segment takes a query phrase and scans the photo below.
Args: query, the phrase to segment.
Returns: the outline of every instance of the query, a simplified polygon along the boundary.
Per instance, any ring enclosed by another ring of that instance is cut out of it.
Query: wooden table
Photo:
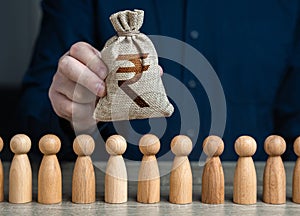
[[[201,178],[203,166],[201,166],[197,163],[192,163],[193,179],[193,203],[186,205],[177,205],[168,203],[169,178],[168,171],[171,166],[171,162],[159,162],[160,170],[164,174],[161,178],[161,202],[156,204],[142,204],[136,202],[137,181],[129,181],[128,194],[129,192],[129,199],[127,203],[121,204],[108,204],[104,202],[104,174],[101,169],[95,168],[97,181],[97,201],[92,204],[73,204],[71,201],[71,183],[73,163],[61,163],[63,178],[63,201],[61,204],[49,205],[38,204],[36,201],[37,197],[37,176],[38,164],[33,165],[33,202],[25,204],[12,204],[8,203],[8,181],[9,163],[4,163],[5,181],[5,201],[0,204],[0,215],[86,215],[102,215],[106,214],[113,215],[208,215],[277,215],[300,215],[300,205],[291,202],[292,187],[291,189],[294,163],[292,162],[285,163],[287,182],[287,203],[283,205],[274,205],[266,204],[261,201],[262,195],[262,182],[264,162],[255,162],[257,172],[258,186],[258,204],[246,206],[232,203],[233,181],[235,162],[223,162],[225,178],[225,194],[226,199],[225,204],[219,205],[211,205],[200,203],[201,187]],[[137,174],[139,163],[131,162],[127,162],[127,166],[129,178],[134,179]],[[95,166],[105,168],[105,163],[97,163]]]

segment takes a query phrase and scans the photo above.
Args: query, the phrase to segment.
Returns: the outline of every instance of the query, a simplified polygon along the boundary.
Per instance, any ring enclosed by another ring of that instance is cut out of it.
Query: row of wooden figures
[[[45,204],[61,203],[62,199],[62,178],[60,166],[56,154],[60,149],[61,144],[59,138],[54,135],[44,135],[39,142],[39,148],[44,155],[38,171],[38,202]],[[96,195],[96,183],[94,169],[90,156],[94,150],[95,144],[93,138],[88,135],[79,135],[74,139],[73,148],[78,157],[75,163],[72,180],[72,202],[77,203],[91,203],[95,201]],[[32,170],[27,154],[31,147],[31,142],[28,136],[19,133],[10,140],[10,148],[15,154],[10,167],[9,180],[9,202],[16,203],[32,202]],[[255,140],[248,136],[240,136],[235,143],[235,151],[240,156],[236,164],[233,189],[233,202],[240,204],[255,204],[257,197],[257,185],[256,172],[252,157],[257,147]],[[286,202],[286,179],[284,167],[281,157],[287,147],[283,137],[272,135],[265,140],[264,148],[269,157],[266,163],[263,178],[263,201],[272,204],[281,204]],[[171,149],[175,156],[170,174],[170,181],[169,202],[179,204],[192,203],[192,173],[188,157],[192,149],[192,142],[188,136],[178,135],[171,141]],[[155,135],[147,134],[140,139],[139,144],[140,151],[144,154],[140,167],[138,178],[137,201],[143,203],[155,203],[160,201],[160,175],[155,155],[160,149],[160,141]],[[113,135],[106,140],[106,150],[111,155],[107,163],[105,178],[105,202],[112,203],[122,203],[127,201],[127,173],[125,163],[122,156],[127,146],[126,141],[121,135]],[[222,165],[219,157],[224,149],[224,144],[221,138],[217,136],[208,136],[203,143],[203,150],[208,157],[203,170],[202,179],[202,203],[219,204],[224,203],[224,177]],[[293,185],[293,201],[300,204],[300,160],[298,159],[294,168]],[[3,201],[3,168],[0,159],[0,200]],[[300,137],[294,142],[294,151],[300,158]],[[3,147],[3,142],[0,137],[0,152]]]

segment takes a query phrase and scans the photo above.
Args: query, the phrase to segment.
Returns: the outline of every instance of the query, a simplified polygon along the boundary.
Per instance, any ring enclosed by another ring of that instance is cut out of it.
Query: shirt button
[[[192,30],[190,33],[190,37],[195,40],[198,39],[199,35],[199,32],[195,30]]]
[[[191,88],[195,88],[196,86],[196,82],[193,80],[189,80],[188,82],[188,86]]]

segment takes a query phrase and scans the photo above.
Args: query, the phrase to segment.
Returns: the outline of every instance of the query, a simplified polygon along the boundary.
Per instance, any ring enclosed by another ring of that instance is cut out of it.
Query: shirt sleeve
[[[63,159],[67,159],[73,155],[72,148],[70,148],[74,135],[68,121],[58,117],[53,110],[48,95],[48,91],[60,57],[69,49],[71,45],[78,41],[85,41],[95,46],[95,34],[94,1],[84,0],[76,0],[72,1],[66,0],[44,0],[41,4],[43,15],[39,32],[34,49],[30,65],[24,77],[21,92],[21,97],[17,112],[17,116],[19,124],[19,132],[28,134],[32,140],[32,151],[33,157],[38,149],[37,145],[38,141],[44,134],[51,133],[56,134],[62,140],[60,155]]]
[[[287,149],[282,158],[286,160],[296,159],[295,155],[293,152],[293,143],[297,136],[300,136],[300,16],[299,14],[300,10],[298,10],[298,18],[295,27],[295,31],[292,51],[291,52],[291,56],[287,70],[286,76],[284,78],[282,85],[278,94],[274,115],[275,127],[275,132],[282,136],[286,139],[287,145]]]

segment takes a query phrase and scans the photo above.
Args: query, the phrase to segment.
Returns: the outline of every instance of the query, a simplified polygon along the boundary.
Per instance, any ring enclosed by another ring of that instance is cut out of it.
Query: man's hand
[[[107,67],[101,59],[101,55],[100,52],[90,45],[84,42],[79,42],[74,44],[66,54],[61,57],[59,62],[58,67],[49,90],[49,97],[54,110],[57,115],[71,122],[75,129],[80,130],[85,130],[91,128],[91,126],[95,125],[95,121],[93,118],[93,114],[97,100],[97,98],[106,96],[106,87],[104,81],[108,73]],[[164,72],[160,66],[160,76]]]
[[[72,46],[68,52],[60,58],[57,70],[53,78],[53,80],[49,90],[49,97],[52,104],[53,108],[57,115],[73,123],[76,128],[84,130],[96,123],[92,116],[97,98],[105,96],[106,92],[104,81],[107,75],[108,71],[106,66],[102,60],[100,52],[90,45],[83,42],[78,42]]]

